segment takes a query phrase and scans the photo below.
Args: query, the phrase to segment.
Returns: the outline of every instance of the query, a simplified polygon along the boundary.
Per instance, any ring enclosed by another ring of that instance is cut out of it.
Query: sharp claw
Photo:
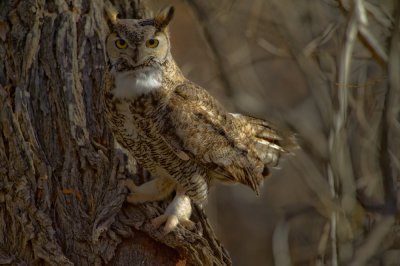
[[[162,224],[168,219],[168,216],[166,214],[162,214],[164,215],[161,215],[151,220],[151,223],[154,228],[158,229],[161,225]]]
[[[183,219],[179,222],[181,222],[181,224],[189,230],[192,231],[195,227],[195,223],[192,221],[188,219]]]
[[[177,226],[179,222],[178,217],[176,215],[172,215],[170,216],[169,216],[164,227],[163,232],[166,235],[170,232],[174,230]]]
[[[159,228],[165,221],[165,225],[163,229],[163,234],[165,235],[172,231],[176,228],[178,224],[181,224],[189,230],[193,230],[196,224],[189,220],[192,211],[189,197],[183,194],[178,194],[178,192],[173,200],[168,206],[164,214],[158,217],[154,218],[151,222],[154,228]]]
[[[154,228],[157,229],[164,223],[165,223],[165,225],[162,231],[163,231],[163,235],[166,235],[172,231],[177,227],[179,223],[183,226],[189,230],[193,230],[195,227],[195,223],[186,218],[179,219],[179,217],[175,215],[169,215],[163,214],[151,220],[151,223]]]
[[[132,204],[135,204],[142,203],[142,201],[138,195],[136,194],[130,194],[126,197],[126,201]]]
[[[137,187],[135,183],[134,184],[133,180],[129,179],[125,179],[127,180],[124,180],[124,184],[130,191],[131,192],[135,191]]]
[[[132,204],[136,204],[144,202],[143,201],[142,197],[138,194],[136,193],[137,191],[138,186],[130,179],[127,179],[122,182],[124,182],[124,186],[127,187],[130,193],[126,198],[126,201]]]

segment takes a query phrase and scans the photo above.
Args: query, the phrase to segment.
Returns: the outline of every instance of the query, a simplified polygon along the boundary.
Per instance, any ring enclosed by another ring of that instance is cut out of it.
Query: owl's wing
[[[213,177],[226,181],[239,182],[249,186],[254,190],[258,192],[258,187],[268,172],[268,167],[277,164],[280,154],[286,151],[285,147],[281,146],[282,136],[265,121],[243,115],[227,113],[224,109],[207,91],[192,83],[186,83],[176,87],[169,97],[161,119],[159,119],[161,136],[181,159],[186,160],[190,158],[204,165],[211,170]]]

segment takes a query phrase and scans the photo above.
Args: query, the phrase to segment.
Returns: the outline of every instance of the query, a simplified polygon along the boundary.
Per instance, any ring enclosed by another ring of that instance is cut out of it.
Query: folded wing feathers
[[[242,130],[245,135],[249,151],[255,156],[254,161],[254,166],[258,165],[258,174],[254,177],[254,168],[253,171],[247,169],[243,169],[243,174],[241,182],[249,186],[258,193],[258,188],[266,176],[269,176],[269,167],[273,167],[277,165],[281,154],[291,153],[291,151],[297,147],[297,143],[293,134],[279,131],[266,121],[251,117],[238,114],[233,114],[234,119],[237,120],[238,130]]]
[[[211,174],[216,178],[225,182],[239,182],[250,187],[258,194],[259,187],[264,179],[269,173],[269,167],[276,166],[282,153],[290,153],[297,145],[293,134],[279,131],[266,121],[248,116],[231,113],[226,114],[222,107],[204,90],[196,86],[177,86],[169,101],[172,107],[168,109],[172,121],[181,121],[174,126],[179,129],[181,133],[171,139],[179,138],[182,142],[180,149],[185,151],[177,154],[183,160],[187,159],[187,154],[212,168]],[[174,106],[180,106],[179,112],[174,112]],[[197,121],[195,128],[190,126],[193,121]],[[175,147],[172,142],[173,149],[176,153],[179,147]],[[186,108],[186,112],[182,112],[182,108]]]

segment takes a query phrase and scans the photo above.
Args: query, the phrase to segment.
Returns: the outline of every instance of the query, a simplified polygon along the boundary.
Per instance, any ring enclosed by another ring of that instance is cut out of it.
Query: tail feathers
[[[270,173],[270,167],[277,166],[279,159],[282,154],[289,154],[298,147],[294,134],[279,130],[266,121],[259,119],[239,114],[230,114],[228,126],[231,126],[228,129],[235,133],[237,151],[239,151],[239,156],[232,160],[232,163],[220,165],[212,171],[213,177],[224,182],[238,182],[248,186],[258,194],[259,188],[265,179]]]
[[[258,158],[264,163],[264,168],[262,172],[262,176],[265,177],[269,175],[269,167],[274,167],[278,165],[280,156],[283,154],[291,154],[293,150],[297,149],[298,145],[294,134],[292,133],[277,129],[267,121],[253,117],[235,114],[234,116],[246,124],[244,128],[245,128],[249,142],[249,146]]]
[[[290,153],[294,150],[298,148],[298,145],[296,139],[295,134],[290,132],[286,132],[283,130],[279,130],[268,122],[264,120],[248,116],[244,116],[249,124],[251,125],[254,131],[254,136],[259,143],[267,145],[272,148],[280,151],[283,153]]]

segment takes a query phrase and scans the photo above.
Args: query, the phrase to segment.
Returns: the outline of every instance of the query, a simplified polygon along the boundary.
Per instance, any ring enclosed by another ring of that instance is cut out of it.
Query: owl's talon
[[[167,220],[168,216],[166,214],[162,214],[164,215],[161,215],[151,220],[151,223],[154,228],[157,229]]]
[[[164,235],[168,235],[167,234],[175,229],[179,223],[179,220],[177,216],[176,215],[172,215],[168,217],[164,227],[163,230]]]
[[[176,228],[178,224],[180,224],[189,230],[193,229],[195,224],[191,221],[189,219],[192,211],[191,204],[189,197],[181,193],[177,193],[173,200],[168,206],[165,213],[153,219],[151,222],[154,228],[159,228],[164,222],[165,224],[163,231],[165,235],[172,231]]]
[[[133,194],[129,194],[126,198],[126,201],[132,204],[136,204],[143,203],[143,201],[139,194],[131,193]]]
[[[139,186],[138,186],[130,179],[124,180],[124,184],[130,192],[126,199],[129,203],[133,204],[137,204],[162,200],[172,193],[176,185],[169,180],[170,179],[164,178],[156,178]]]
[[[137,188],[138,187],[134,182],[134,181],[130,179],[127,179],[123,181],[123,182],[125,186],[126,187],[127,187],[130,192],[134,192]]]
[[[127,179],[123,181],[125,188],[126,186],[131,193],[126,197],[126,201],[132,204],[142,203],[142,198],[140,195],[140,193],[136,193],[138,189],[138,187],[131,179]]]
[[[166,224],[165,225],[162,231],[163,231],[164,236],[172,231],[180,224],[189,230],[193,230],[195,227],[195,223],[191,221],[188,219],[183,218],[179,219],[180,218],[176,215],[169,215],[163,214],[151,220],[151,225],[152,223],[153,228],[157,229],[164,223]]]
[[[182,225],[189,230],[192,231],[195,229],[195,223],[192,221],[188,219],[182,219],[181,222]]]

